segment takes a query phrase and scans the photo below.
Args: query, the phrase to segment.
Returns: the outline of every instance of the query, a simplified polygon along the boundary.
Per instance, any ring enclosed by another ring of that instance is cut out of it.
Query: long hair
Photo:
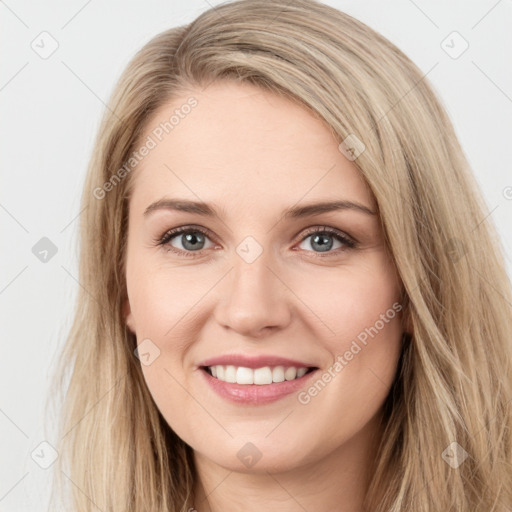
[[[404,342],[395,381],[387,399],[382,438],[364,505],[370,512],[499,512],[512,507],[512,334],[511,291],[498,238],[450,120],[424,74],[394,45],[358,20],[314,0],[240,0],[211,8],[188,25],[170,29],[154,37],[135,55],[116,84],[100,127],[85,181],[81,205],[79,282],[76,311],[59,366],[56,388],[60,386],[62,406],[55,489],[69,488],[67,511],[152,512],[185,511],[190,507],[195,475],[191,448],[178,438],[162,418],[147,389],[138,360],[134,355],[137,340],[125,325],[122,306],[126,299],[125,260],[131,174],[125,165],[137,149],[152,113],[182,92],[221,80],[250,83],[296,102],[325,121],[345,149],[355,143],[358,155],[353,161],[376,199],[386,242],[398,270],[405,299],[404,315],[410,328]]]

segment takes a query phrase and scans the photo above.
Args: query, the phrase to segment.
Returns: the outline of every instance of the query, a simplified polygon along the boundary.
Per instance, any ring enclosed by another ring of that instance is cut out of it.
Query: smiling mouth
[[[241,366],[227,365],[216,365],[214,366],[203,366],[201,369],[217,380],[225,382],[243,385],[266,385],[288,381],[297,380],[316,370],[316,367],[274,366],[266,366],[258,368],[249,368]]]

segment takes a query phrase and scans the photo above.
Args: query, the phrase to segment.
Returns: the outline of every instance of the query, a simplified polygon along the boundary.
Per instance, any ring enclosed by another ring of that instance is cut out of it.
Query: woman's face
[[[325,124],[299,105],[250,85],[221,82],[176,98],[153,116],[140,140],[149,149],[133,173],[134,187],[129,216],[126,322],[137,338],[141,368],[154,401],[172,429],[195,450],[195,456],[231,470],[246,471],[286,470],[311,463],[347,448],[352,440],[371,437],[395,374],[402,335],[398,277],[386,248],[374,200],[348,153],[343,152]],[[338,208],[312,208],[313,204],[338,202]],[[176,227],[187,231],[164,236]]]

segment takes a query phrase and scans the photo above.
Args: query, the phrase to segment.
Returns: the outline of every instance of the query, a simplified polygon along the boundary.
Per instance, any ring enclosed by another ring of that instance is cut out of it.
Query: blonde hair
[[[402,282],[409,335],[405,337],[396,379],[386,403],[384,433],[364,506],[371,512],[496,512],[512,507],[512,380],[510,368],[512,331],[511,290],[498,239],[448,116],[420,70],[394,45],[355,18],[313,0],[241,0],[211,8],[190,24],[165,31],[148,42],[130,62],[114,90],[98,133],[83,192],[80,232],[80,284],[75,316],[62,357],[57,384],[64,394],[55,489],[71,488],[67,509],[75,511],[185,511],[191,506],[195,474],[191,449],[172,432],[151,398],[134,351],[137,340],[124,324],[123,305],[126,298],[125,258],[131,174],[123,175],[100,199],[93,193],[122,168],[137,147],[151,113],[184,91],[219,80],[246,81],[297,102],[325,121],[340,142],[355,135],[366,147],[354,162],[376,198],[385,237]],[[458,449],[456,443],[469,455],[457,468],[444,461]],[[65,376],[70,377],[67,391],[62,390]]]

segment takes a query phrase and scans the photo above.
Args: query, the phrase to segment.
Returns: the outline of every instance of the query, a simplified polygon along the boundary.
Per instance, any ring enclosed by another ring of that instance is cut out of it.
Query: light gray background
[[[187,1],[84,0],[39,2],[0,0],[0,47],[3,53],[0,74],[1,129],[1,163],[0,218],[2,249],[0,256],[1,364],[0,379],[0,511],[44,511],[51,469],[42,469],[34,460],[50,460],[51,452],[48,446],[37,447],[44,440],[52,441],[52,433],[44,430],[43,411],[50,372],[71,320],[78,284],[76,241],[81,189],[94,137],[108,97],[119,74],[137,50],[153,36],[169,27],[185,24],[217,2],[201,0]],[[333,0],[326,2],[362,20],[398,45],[427,75],[447,109],[486,198],[491,220],[497,224],[506,251],[508,275],[512,275],[512,169],[512,58],[512,0],[482,0],[478,1],[376,0]],[[31,249],[42,237],[48,237],[59,250],[46,264],[38,260]],[[50,40],[39,34],[45,30],[59,43],[56,51],[44,60],[30,46],[50,48]],[[452,35],[456,30],[470,45],[457,59],[451,57],[462,49],[463,41]]]

